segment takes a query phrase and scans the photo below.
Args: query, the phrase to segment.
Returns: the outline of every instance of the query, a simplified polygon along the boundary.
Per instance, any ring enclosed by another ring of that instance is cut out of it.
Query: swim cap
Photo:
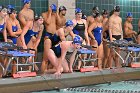
[[[76,8],[75,10],[75,14],[80,13],[82,13],[82,10],[80,8]]]
[[[93,15],[94,19],[95,18],[101,15],[100,14],[99,12],[95,13]]]
[[[107,14],[108,14],[108,11],[105,9],[102,10],[102,15]]]
[[[82,40],[81,40],[80,36],[76,35],[73,40],[73,44],[77,44],[81,45],[82,44]]]
[[[32,1],[30,0],[22,0],[23,3],[26,4]]]
[[[65,24],[66,27],[71,26],[73,26],[73,22],[70,20],[68,20]]]
[[[94,7],[93,7],[92,11],[95,13],[99,12],[99,8],[96,6]]]
[[[57,10],[57,8],[55,4],[52,4],[51,6],[52,12],[56,12]]]
[[[17,13],[17,11],[15,9],[11,8],[12,9],[8,9],[7,12],[8,14]]]
[[[8,5],[7,8],[10,9],[15,9],[15,6],[11,5]]]
[[[116,12],[120,12],[120,7],[118,6],[114,6],[114,11]]]
[[[3,11],[7,12],[7,8],[4,6],[0,6],[0,12]]]
[[[65,10],[67,10],[65,6],[60,6],[59,8],[59,12]]]
[[[38,15],[37,13],[34,18],[35,22],[36,21],[39,19],[43,18],[43,17]]]
[[[128,12],[126,16],[127,17],[133,17],[132,13],[130,12]]]
[[[8,8],[7,13],[10,14],[18,12],[16,11],[14,6],[12,5],[8,5],[7,8]]]

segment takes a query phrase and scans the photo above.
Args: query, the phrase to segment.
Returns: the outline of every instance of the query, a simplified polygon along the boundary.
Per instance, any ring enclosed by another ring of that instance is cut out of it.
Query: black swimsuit
[[[82,24],[77,23],[75,27],[73,29],[74,34],[76,34],[80,36],[84,39],[85,37],[85,24],[84,23]]]
[[[56,45],[51,48],[54,52],[55,54],[58,58],[61,57],[61,48],[59,43],[58,45]]]

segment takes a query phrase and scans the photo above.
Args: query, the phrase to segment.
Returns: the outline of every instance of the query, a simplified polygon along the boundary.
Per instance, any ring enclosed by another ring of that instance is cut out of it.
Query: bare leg
[[[112,68],[113,58],[114,54],[112,48],[110,50],[109,62],[108,65],[109,63],[109,68]]]
[[[119,56],[117,55],[115,55],[115,66],[118,68],[122,67],[121,66],[121,65],[119,61]],[[120,49],[117,48],[117,51],[120,55]]]
[[[98,66],[99,70],[102,70],[102,66],[103,54],[103,45],[102,42],[98,48],[97,53],[99,59],[98,60]]]
[[[69,72],[69,67],[66,59],[64,59],[63,63],[62,61],[63,72],[67,72],[65,73]]]
[[[43,60],[41,66],[41,72],[44,73],[47,67],[45,66],[49,63],[47,62],[48,60],[47,56],[49,56],[47,54],[49,50],[51,47],[51,40],[49,39],[45,39],[44,43],[44,47]]]
[[[140,44],[140,35],[138,35],[137,39],[137,43]]]
[[[103,64],[103,68],[105,68],[109,66],[109,62],[107,61],[109,61],[110,49],[110,47],[109,49],[106,42],[105,41],[103,47],[104,45],[104,57],[103,61],[104,59]]]

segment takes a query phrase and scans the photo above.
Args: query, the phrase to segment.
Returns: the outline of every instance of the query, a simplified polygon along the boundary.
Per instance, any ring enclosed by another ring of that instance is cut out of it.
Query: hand
[[[134,34],[137,35],[137,32],[134,31]]]
[[[35,36],[31,36],[33,37],[31,38],[34,43],[36,41],[36,37]]]
[[[48,8],[48,12],[52,13],[52,10],[50,5]]]
[[[61,73],[62,72],[58,71],[54,73],[56,79],[57,78],[61,78]]]
[[[23,45],[23,49],[27,49],[27,46],[25,45]]]
[[[91,45],[95,47],[98,47],[98,42],[94,39],[93,41],[92,39],[92,44]]]

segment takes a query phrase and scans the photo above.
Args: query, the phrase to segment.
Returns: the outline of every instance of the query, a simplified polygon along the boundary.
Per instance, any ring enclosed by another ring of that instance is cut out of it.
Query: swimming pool
[[[140,80],[129,80],[129,81],[113,82],[109,82],[105,84],[101,84],[88,86],[81,87],[71,88],[62,89],[58,89],[51,91],[34,92],[31,93],[140,93]]]

